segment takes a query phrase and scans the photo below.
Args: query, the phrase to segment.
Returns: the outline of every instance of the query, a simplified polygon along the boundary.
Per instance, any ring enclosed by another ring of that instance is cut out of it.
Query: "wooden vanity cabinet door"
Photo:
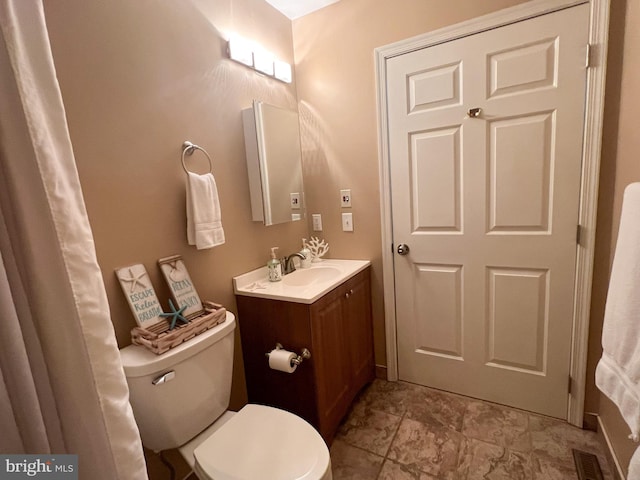
[[[370,286],[370,269],[368,268],[346,282],[312,305],[311,312],[311,331],[315,355],[316,386],[320,432],[326,441],[330,443],[342,419],[348,411],[353,400],[363,386],[373,380],[375,372],[373,350]]]
[[[318,410],[319,430],[324,439],[330,443],[341,420],[349,406],[350,402],[349,395],[351,390],[349,357],[344,331],[343,305],[344,287],[341,285],[311,306],[311,331],[313,342],[313,355],[315,367],[316,387]]]
[[[366,270],[346,283],[345,288],[346,292],[343,303],[344,326],[345,332],[344,336],[348,347],[348,354],[350,369],[351,383],[350,403],[362,387],[373,380],[375,376],[375,366],[373,344],[373,335],[370,286],[370,268]]]

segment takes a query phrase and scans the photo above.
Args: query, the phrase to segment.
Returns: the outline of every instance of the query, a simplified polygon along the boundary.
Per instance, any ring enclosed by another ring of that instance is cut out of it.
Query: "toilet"
[[[144,446],[156,452],[177,447],[200,480],[332,480],[331,465],[328,448],[321,436],[309,423],[294,414],[268,406],[249,404],[237,412],[227,411],[231,390],[235,321],[234,315],[227,311],[226,321],[159,356],[141,346],[131,345],[119,350],[130,393],[130,400]]]

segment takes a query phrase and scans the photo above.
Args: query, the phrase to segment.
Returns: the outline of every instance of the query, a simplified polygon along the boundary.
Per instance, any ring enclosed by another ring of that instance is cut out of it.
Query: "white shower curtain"
[[[128,399],[128,390],[120,362],[105,291],[79,182],[46,28],[42,0],[0,0],[0,453],[78,453],[80,479],[147,479],[141,442]]]

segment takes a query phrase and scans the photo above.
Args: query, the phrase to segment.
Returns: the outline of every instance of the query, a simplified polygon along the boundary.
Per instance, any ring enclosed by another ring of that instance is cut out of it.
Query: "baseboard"
[[[599,431],[598,430],[598,415],[594,413],[584,413],[583,420],[583,429],[595,432]]]
[[[616,455],[606,429],[602,421],[600,416],[597,416],[597,422],[598,426],[597,433],[601,443],[604,447],[605,453],[613,474],[614,480],[626,480],[621,466]]]
[[[383,365],[375,365],[375,377],[378,379],[387,380],[387,367]]]

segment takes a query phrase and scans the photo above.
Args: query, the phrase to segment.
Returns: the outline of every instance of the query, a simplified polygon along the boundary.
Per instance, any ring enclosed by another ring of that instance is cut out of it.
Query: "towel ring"
[[[185,162],[185,155],[192,155],[195,150],[201,150],[207,158],[209,163],[209,173],[212,173],[212,163],[211,159],[209,155],[205,149],[189,141],[185,141],[182,146],[183,146],[181,161],[184,170],[188,175],[189,171],[186,167]]]

